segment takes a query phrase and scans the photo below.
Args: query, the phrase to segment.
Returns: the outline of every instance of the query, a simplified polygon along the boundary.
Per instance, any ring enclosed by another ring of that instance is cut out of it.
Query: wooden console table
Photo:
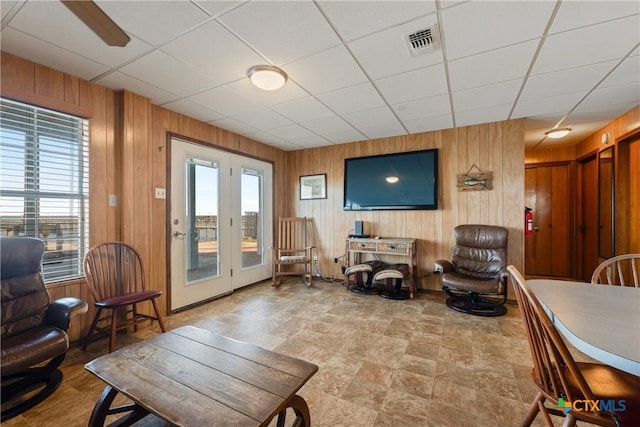
[[[362,254],[368,253],[373,254],[398,256],[406,258],[409,269],[409,275],[408,279],[410,298],[413,298],[416,289],[417,267],[417,262],[416,239],[406,238],[382,238],[378,239],[372,238],[348,238],[345,242],[346,247],[345,251],[346,265],[347,268],[351,266],[362,262]]]
[[[297,416],[292,425],[310,427],[309,409],[304,399],[296,393],[318,369],[316,365],[250,344],[221,336],[200,328],[185,326],[129,346],[98,358],[86,364],[86,369],[108,384],[95,407],[89,422],[89,427],[104,426],[107,415],[124,414],[114,425],[130,425],[150,414],[177,426],[267,426],[278,415],[278,426],[284,426],[286,409],[291,407]],[[132,400],[132,404],[113,407],[112,403],[119,392]]]

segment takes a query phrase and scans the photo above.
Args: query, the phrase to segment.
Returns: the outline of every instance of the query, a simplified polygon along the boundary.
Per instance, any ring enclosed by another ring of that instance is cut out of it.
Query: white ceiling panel
[[[181,96],[187,96],[210,88],[219,85],[219,82],[206,77],[196,69],[160,51],[155,51],[123,67],[121,70],[124,73]],[[180,79],[175,77],[180,75]]]
[[[444,94],[448,92],[446,73],[443,64],[435,65],[374,81],[374,83],[388,104],[396,104],[423,98]]]
[[[514,102],[522,83],[521,79],[510,81],[453,93],[453,106],[455,112],[485,108]]]
[[[550,31],[550,34],[561,32],[591,25],[631,15],[640,13],[640,2],[634,0],[628,1],[565,1],[561,3],[560,8],[557,14]]]
[[[44,1],[40,2],[27,2],[17,15],[10,21],[9,27],[31,35],[52,44],[105,65],[113,67],[128,61],[149,50],[152,47],[133,36],[125,48],[108,46],[68,9],[61,3],[57,1]],[[64,21],[64,25],[59,24]]]
[[[310,97],[272,106],[273,110],[295,122],[299,122],[311,120],[324,117],[328,117],[334,114],[327,107],[314,98]]]
[[[348,41],[394,26],[414,20],[419,17],[436,12],[436,4],[434,0],[424,1],[346,1],[318,1],[318,4],[343,40]]]
[[[304,87],[312,94],[319,94],[366,82],[367,79],[359,66],[345,47],[341,45],[324,51],[298,61],[288,64],[282,68],[295,82]]]
[[[402,121],[428,117],[438,116],[447,114],[451,115],[451,106],[448,94],[439,95],[439,96],[424,98],[400,104],[394,105],[393,108],[397,115]]]
[[[527,81],[520,97],[521,101],[548,97],[562,94],[582,91],[586,88],[592,88],[599,82],[617,65],[619,61],[609,61],[602,63],[594,64],[576,68],[531,76]]]
[[[282,65],[340,44],[340,40],[313,2],[307,1],[283,1],[279,2],[260,1],[249,2],[220,17],[221,22],[275,65]]]
[[[366,83],[347,88],[326,93],[317,96],[317,98],[335,112],[341,114],[379,107],[386,105],[379,93],[375,89],[371,83]]]
[[[223,118],[221,114],[186,99],[183,99],[175,101],[162,105],[167,109],[181,113],[204,122],[214,121]]]
[[[132,34],[150,44],[156,46],[163,44],[208,19],[209,15],[194,4],[187,1],[157,1],[152,4],[146,1],[111,1],[99,0],[95,2],[123,29],[128,33]]]
[[[120,72],[113,72],[93,81],[97,84],[116,90],[126,87],[128,91],[149,98],[154,105],[161,105],[179,98],[178,96],[152,85],[127,75]]]
[[[227,82],[246,78],[248,69],[256,65],[262,65],[265,60],[223,27],[218,22],[212,21],[162,47],[163,51],[197,68],[214,80]],[[222,62],[220,58],[226,58]]]
[[[86,80],[90,80],[99,75],[109,70],[106,66],[79,55],[72,52],[58,47],[34,37],[11,28],[5,28],[1,34],[1,46],[2,50],[20,57],[42,64],[46,64],[50,67],[60,71],[68,73]]]
[[[463,58],[449,63],[449,70],[451,81],[451,88],[454,92],[524,77],[531,64],[531,60],[539,44],[539,39],[530,41]]]
[[[537,74],[579,67],[581,66],[623,58],[637,45],[640,34],[640,15],[634,16],[550,36],[546,40],[533,69],[533,74]]]
[[[443,62],[442,50],[436,47],[433,51],[416,56],[411,56],[404,35],[433,26],[436,22],[436,18],[432,15],[397,27],[382,31],[347,44],[358,61],[363,67],[369,78],[374,80]],[[439,45],[437,37],[434,42],[435,46]]]
[[[148,98],[151,102],[283,150],[290,150],[420,132],[524,116],[526,144],[533,147],[545,139],[543,133],[561,121],[574,129],[569,136],[553,143],[572,145],[586,138],[598,127],[640,104],[640,1],[586,1],[394,0],[341,0],[123,1],[98,0],[98,4],[133,38],[125,48],[109,47],[59,1],[0,1],[3,19],[0,38],[3,51],[118,91],[124,89]],[[262,92],[249,82],[246,71],[253,65],[280,65],[290,76],[283,89]],[[433,30],[433,50],[413,56],[405,36],[428,27]]]
[[[243,113],[261,109],[260,105],[247,98],[241,96],[231,89],[224,86],[218,86],[218,87],[193,95],[188,98],[192,101],[203,106],[218,112],[225,112],[225,115],[234,116]]]
[[[443,26],[446,37],[447,59],[452,60],[530,40],[540,38],[546,26],[554,7],[555,2],[545,1],[470,1],[442,11]]]

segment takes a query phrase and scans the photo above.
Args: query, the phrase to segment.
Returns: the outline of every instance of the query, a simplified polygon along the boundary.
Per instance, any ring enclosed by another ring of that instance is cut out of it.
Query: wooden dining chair
[[[105,242],[92,247],[84,257],[84,268],[87,284],[94,301],[96,312],[90,328],[82,346],[85,351],[88,344],[98,335],[106,335],[110,337],[109,352],[115,351],[116,335],[117,331],[132,327],[137,331],[137,326],[140,322],[157,320],[162,332],[167,332],[156,300],[163,292],[159,290],[147,290],[145,280],[143,265],[139,253],[130,245],[119,242]],[[150,301],[155,315],[146,314],[138,310],[138,304]],[[105,322],[109,323],[102,327]]]
[[[512,277],[514,288],[532,355],[533,364],[532,377],[538,389],[538,393],[520,426],[530,426],[540,412],[547,427],[554,426],[550,415],[565,416],[564,426],[576,426],[576,420],[603,426],[640,426],[640,377],[636,376],[606,365],[596,363],[576,362],[556,328],[522,275],[514,266],[510,265],[507,269]],[[548,400],[552,407],[545,405]]]
[[[625,254],[610,258],[599,265],[594,271],[591,279],[591,283],[596,284],[602,284],[626,286],[634,286],[640,288],[639,272],[640,268],[640,254]]]
[[[283,276],[292,275],[301,275],[310,287],[311,286],[313,277],[313,259],[314,241],[313,224],[312,219],[305,217],[281,217],[278,222],[279,224],[278,229],[277,244],[274,248],[273,265],[273,286],[277,286],[283,281]]]

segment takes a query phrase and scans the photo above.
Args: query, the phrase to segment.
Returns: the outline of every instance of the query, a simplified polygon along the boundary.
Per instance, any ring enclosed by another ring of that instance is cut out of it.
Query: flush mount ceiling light
[[[397,183],[399,181],[399,177],[395,176],[389,176],[384,179],[389,183]]]
[[[276,67],[272,66],[261,65],[252,67],[248,72],[248,76],[253,85],[261,89],[269,91],[276,90],[282,87],[287,80],[287,74],[282,70]]]
[[[545,133],[546,136],[553,139],[558,139],[563,137],[567,135],[571,132],[571,128],[567,127],[562,127],[564,128],[555,128]]]

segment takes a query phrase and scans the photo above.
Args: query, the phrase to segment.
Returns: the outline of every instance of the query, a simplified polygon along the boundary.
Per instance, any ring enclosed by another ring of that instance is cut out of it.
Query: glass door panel
[[[263,228],[261,208],[262,204],[261,201],[263,181],[263,172],[243,168],[241,179],[241,206],[242,228],[242,239],[241,243],[242,253],[242,268],[246,268],[263,264],[263,239],[262,232]]]

